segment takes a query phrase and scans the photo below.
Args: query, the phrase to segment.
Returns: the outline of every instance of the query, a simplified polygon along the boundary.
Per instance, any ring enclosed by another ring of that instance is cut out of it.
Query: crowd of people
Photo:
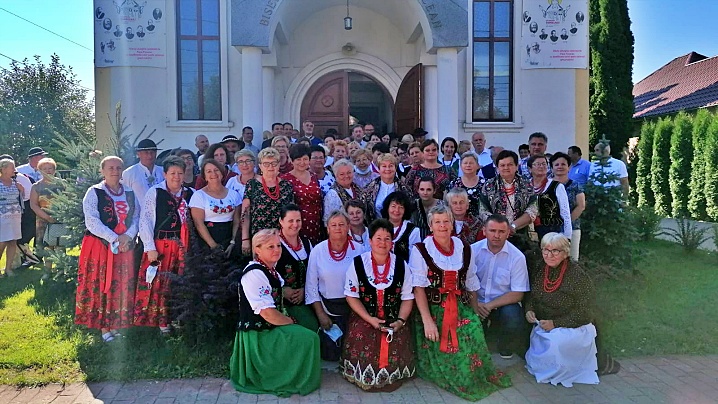
[[[172,149],[159,155],[155,142],[144,138],[136,147],[138,163],[127,167],[119,156],[107,156],[99,163],[103,181],[88,188],[83,201],[86,230],[82,243],[76,299],[75,322],[100,331],[103,342],[112,343],[129,326],[156,327],[162,335],[171,335],[177,323],[167,300],[172,292],[172,276],[183,275],[188,247],[196,242],[206,254],[223,254],[229,262],[243,267],[237,280],[239,315],[230,366],[231,382],[239,391],[280,395],[307,394],[320,386],[320,360],[338,362],[344,378],[367,391],[392,391],[414,376],[422,377],[463,398],[477,401],[512,382],[492,361],[486,336],[494,328],[500,357],[525,356],[528,370],[543,384],[598,383],[598,375],[617,372],[620,366],[598,345],[591,280],[579,267],[580,217],[587,203],[583,190],[595,170],[613,170],[619,180],[609,186],[627,187],[625,167],[608,159],[609,146],[601,144],[595,149],[604,162],[596,165],[582,159],[579,147],[547,155],[548,136],[536,131],[517,153],[497,146],[487,147],[484,133],[473,133],[470,142],[446,138],[439,144],[420,128],[401,137],[376,133],[373,124],[355,125],[346,138],[333,130],[315,137],[313,123],[305,120],[300,131],[289,124],[275,123],[258,149],[252,128],[243,128],[241,138],[229,134],[213,145],[203,134],[194,139],[198,150]],[[25,176],[9,155],[0,157],[0,252],[6,249],[9,263],[22,236],[23,196],[26,192],[40,233],[43,224],[54,223],[46,208],[61,182],[54,180],[55,163],[39,148],[31,150],[29,168],[38,174],[27,187],[20,178]],[[543,261],[530,268],[525,254],[538,248]]]

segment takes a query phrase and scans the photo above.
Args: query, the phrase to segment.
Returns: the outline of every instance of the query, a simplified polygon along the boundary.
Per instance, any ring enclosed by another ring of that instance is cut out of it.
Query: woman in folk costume
[[[189,234],[187,223],[189,212],[188,202],[192,195],[192,190],[183,186],[185,163],[180,157],[172,156],[164,160],[163,167],[165,181],[149,189],[146,195],[142,210],[139,234],[145,250],[140,267],[135,300],[135,325],[159,327],[163,335],[169,334],[171,318],[167,305],[170,289],[169,273],[182,274],[184,265],[184,255],[189,242]]]
[[[109,342],[119,335],[118,330],[132,325],[135,287],[135,264],[133,254],[134,240],[137,234],[140,211],[134,192],[120,183],[123,167],[123,160],[115,156],[108,156],[101,161],[100,167],[104,180],[98,184],[89,188],[83,199],[83,210],[87,229],[82,242],[78,272],[78,284],[76,296],[75,323],[102,330],[103,341]]]

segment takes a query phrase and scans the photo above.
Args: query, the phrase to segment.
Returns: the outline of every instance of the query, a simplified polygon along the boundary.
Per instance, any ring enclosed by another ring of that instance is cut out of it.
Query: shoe
[[[103,342],[107,343],[113,341],[115,339],[111,332],[107,332],[103,334],[102,335]]]
[[[118,330],[114,329],[113,328],[110,332],[113,336],[114,337],[122,337],[122,335]]]
[[[507,353],[499,353],[499,356],[503,359],[512,359],[513,357],[513,353],[509,352]]]

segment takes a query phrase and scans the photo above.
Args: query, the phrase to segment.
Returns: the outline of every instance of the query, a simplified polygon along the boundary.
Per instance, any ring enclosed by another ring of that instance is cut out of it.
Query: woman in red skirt
[[[138,202],[132,190],[120,184],[124,161],[118,157],[110,156],[103,159],[100,166],[104,181],[89,188],[83,199],[83,210],[87,229],[82,242],[79,264],[76,298],[75,323],[101,330],[103,341],[109,342],[119,335],[118,330],[132,325],[135,285],[135,264],[133,256],[134,240],[138,232],[139,211]]]
[[[150,188],[145,197],[142,212],[139,234],[144,246],[144,252],[140,267],[135,300],[135,325],[158,327],[163,335],[168,335],[171,331],[169,327],[171,320],[167,302],[170,292],[170,273],[182,274],[184,266],[184,256],[189,240],[187,221],[189,210],[188,202],[192,195],[192,190],[183,186],[183,179],[186,166],[182,159],[174,155],[164,160],[163,167],[165,181]],[[149,267],[157,267],[157,271],[149,271]]]

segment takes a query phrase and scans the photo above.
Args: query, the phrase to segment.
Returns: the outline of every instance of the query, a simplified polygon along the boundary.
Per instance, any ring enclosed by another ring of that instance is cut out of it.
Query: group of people
[[[521,159],[515,152],[497,147],[487,148],[484,133],[473,134],[469,145],[449,137],[437,143],[421,128],[400,138],[374,133],[373,125],[356,125],[347,139],[329,130],[321,139],[313,134],[313,123],[305,121],[297,135],[291,125],[276,123],[260,149],[253,145],[253,128],[244,128],[241,139],[231,134],[212,146],[203,134],[196,138],[197,151],[174,149],[156,166],[158,147],[148,138],[137,144],[138,163],[127,168],[120,157],[108,156],[99,163],[104,180],[88,189],[83,202],[87,230],[81,248],[75,322],[100,330],[105,343],[120,337],[123,327],[156,326],[164,336],[171,334],[174,318],[167,301],[172,290],[171,275],[182,275],[188,246],[198,242],[207,254],[224,254],[228,260],[244,267],[238,280],[239,319],[230,366],[232,383],[240,391],[281,395],[306,394],[319,387],[321,360],[338,361],[344,378],[368,391],[391,391],[416,374],[461,397],[476,400],[510,384],[510,378],[493,365],[484,333],[490,326],[498,329],[498,349],[501,356],[526,355],[527,367],[540,383],[598,383],[597,373],[617,372],[618,364],[597,348],[590,279],[578,267],[579,218],[585,205],[582,188],[590,176],[578,147],[546,157],[547,136],[539,132],[529,137],[530,155]],[[543,262],[530,272],[523,253],[540,244]]]

